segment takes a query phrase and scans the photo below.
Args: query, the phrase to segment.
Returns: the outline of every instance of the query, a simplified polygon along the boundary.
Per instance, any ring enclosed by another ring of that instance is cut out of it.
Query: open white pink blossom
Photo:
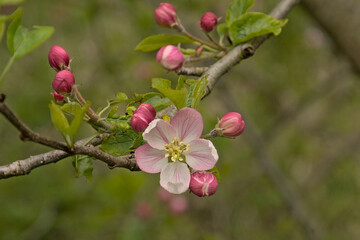
[[[189,188],[190,178],[190,174],[189,167],[198,171],[203,171],[213,168],[219,158],[217,152],[211,141],[200,138],[203,128],[203,122],[201,114],[197,110],[190,108],[183,108],[171,119],[170,123],[160,119],[153,120],[146,129],[143,134],[143,139],[148,142],[135,150],[135,158],[138,165],[141,170],[148,173],[160,173],[160,185],[165,189],[171,193],[178,194],[185,192]]]

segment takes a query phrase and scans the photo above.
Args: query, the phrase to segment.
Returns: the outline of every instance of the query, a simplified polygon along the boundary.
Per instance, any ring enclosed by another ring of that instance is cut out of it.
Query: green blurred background
[[[177,213],[158,199],[159,176],[119,169],[110,170],[101,162],[94,162],[94,178],[88,183],[85,178],[76,179],[70,158],[34,170],[30,175],[0,180],[0,239],[167,239],[196,239],[213,240],[236,239],[309,239],[306,231],[282,191],[280,186],[289,184],[296,193],[295,201],[301,201],[307,210],[309,222],[313,221],[323,239],[360,239],[360,190],[359,140],[360,96],[359,77],[353,73],[348,63],[338,54],[332,42],[300,5],[288,17],[289,21],[281,35],[268,41],[250,58],[224,76],[211,95],[202,102],[199,109],[204,117],[206,131],[211,130],[219,117],[229,111],[238,111],[243,115],[248,127],[243,135],[234,140],[214,139],[220,157],[218,165],[222,178],[217,193],[210,198],[199,198],[191,194],[183,194],[188,207],[185,212]],[[134,47],[145,37],[152,34],[171,32],[156,26],[152,13],[161,1],[146,0],[101,0],[54,1],[32,0],[24,3],[23,26],[48,25],[56,27],[55,34],[32,53],[15,63],[6,78],[3,88],[9,106],[35,131],[62,139],[52,125],[47,104],[51,101],[51,81],[56,73],[48,66],[47,53],[52,45],[59,45],[65,48],[74,59],[72,66],[77,81],[84,96],[93,102],[95,108],[102,106],[120,90],[128,94],[149,92],[151,77],[177,78],[174,73],[167,73],[155,62],[155,53],[134,52]],[[36,144],[19,141],[18,132],[1,116],[0,121],[0,165],[51,150]],[[200,37],[199,20],[206,11],[212,11],[223,18],[230,1],[204,0],[171,1],[185,26]],[[275,0],[257,0],[252,10],[268,12],[277,4]],[[279,168],[285,180],[276,184],[263,160]],[[4,40],[0,47],[0,67],[4,67],[9,55]],[[91,128],[83,125],[79,138],[94,134]]]

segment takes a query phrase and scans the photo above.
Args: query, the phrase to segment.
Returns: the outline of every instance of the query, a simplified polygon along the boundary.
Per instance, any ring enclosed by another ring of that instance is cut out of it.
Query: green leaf
[[[54,30],[54,28],[49,26],[33,26],[34,29],[30,31],[28,29],[21,27],[17,30],[14,39],[14,51],[13,55],[15,55],[15,58],[18,59],[24,56],[29,53],[44,42],[53,34]]]
[[[226,21],[226,25],[229,26],[231,25],[233,21],[234,21],[244,14],[245,14],[248,9],[254,4],[254,0],[233,0],[233,1],[230,5],[227,11]]]
[[[14,38],[17,31],[19,27],[21,22],[22,8],[18,8],[15,12],[8,17],[8,19],[13,19],[8,28],[7,33],[7,43],[8,49],[11,55],[14,55]]]
[[[69,134],[69,131],[70,127],[67,119],[59,106],[52,101],[50,105],[49,103],[50,112],[52,121],[54,125],[57,129],[63,136],[65,139],[65,140],[69,146],[72,144]]]
[[[222,44],[225,37],[228,32],[228,26],[224,23],[217,25],[217,31],[220,38],[219,40],[220,44],[221,42]]]
[[[75,102],[70,102],[68,103],[67,103],[60,107],[62,111],[71,115],[74,116],[78,113],[81,112],[81,105],[79,103]]]
[[[0,43],[1,43],[5,29],[5,21],[1,20],[0,21]]]
[[[118,156],[122,155],[131,151],[131,147],[133,146],[135,141],[137,141],[139,134],[130,128],[128,131],[124,132],[120,131],[114,136],[110,136],[104,139],[100,147],[102,150],[110,154],[116,155]]]
[[[168,79],[157,78],[153,78],[152,81],[152,87],[156,89],[161,92],[164,96],[170,99],[178,109],[180,109],[186,106],[186,102],[188,94],[188,90],[184,87],[180,89],[177,90],[171,89],[171,81],[167,80]]]
[[[164,46],[169,45],[175,45],[180,43],[183,44],[190,44],[194,42],[193,40],[185,36],[178,35],[172,34],[160,34],[158,35],[153,35],[148,37],[143,40],[136,46],[135,50],[143,51],[144,52],[148,52],[156,50]]]
[[[73,157],[73,161],[72,163],[75,169],[77,179],[78,178],[84,176],[86,177],[87,181],[89,181],[91,180],[93,176],[92,174],[93,170],[93,166],[90,157],[85,155],[77,155]]]
[[[211,172],[217,179],[219,183],[221,179],[219,170],[218,169],[215,165],[212,169],[206,171],[209,172]]]
[[[128,100],[128,96],[124,93],[123,92],[119,92],[118,94],[117,92],[116,99],[119,101],[127,101]]]
[[[178,84],[177,82],[176,90],[179,90],[183,88],[184,87],[186,78],[184,76],[180,75],[178,79]]]
[[[253,38],[263,35],[267,34],[272,33],[276,35],[280,34],[282,28],[287,22],[287,20],[278,20],[268,15],[261,13],[257,13],[253,12],[251,13],[247,13],[243,15],[232,23],[229,29],[229,33],[230,37],[234,44],[237,44],[245,42]]]
[[[83,119],[86,112],[92,103],[88,102],[86,104],[79,109],[77,107],[77,111],[75,112],[74,117],[70,125],[69,132],[70,137],[71,135],[72,141],[73,143],[74,141],[74,139],[77,133],[78,132],[82,122],[83,122]]]
[[[189,94],[187,102],[187,106],[192,108],[196,108],[202,97],[205,95],[206,91],[206,87],[208,83],[207,78],[208,77],[204,77],[199,80],[195,81],[190,85],[189,90]]]
[[[156,95],[151,98],[147,99],[145,102],[150,104],[154,107],[156,111],[158,111],[167,107],[171,105],[173,103],[166,97],[162,97],[158,95]]]

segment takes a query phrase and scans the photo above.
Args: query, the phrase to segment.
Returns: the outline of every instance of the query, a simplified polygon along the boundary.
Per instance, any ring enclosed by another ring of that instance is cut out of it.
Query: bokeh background
[[[218,166],[222,177],[217,194],[208,198],[200,198],[188,193],[164,203],[159,196],[159,176],[120,169],[109,170],[102,162],[94,162],[94,177],[89,183],[83,178],[76,178],[70,158],[33,170],[30,175],[0,180],[0,239],[123,239],[127,240],[150,239],[168,240],[183,239],[223,240],[230,239],[311,239],[313,228],[320,239],[360,239],[360,168],[359,161],[360,123],[360,93],[359,76],[333,41],[303,6],[297,6],[288,17],[289,21],[280,36],[272,38],[259,48],[254,57],[242,62],[223,77],[212,94],[201,103],[199,109],[204,117],[206,131],[210,131],[219,117],[231,110],[242,113],[247,125],[245,133],[236,139],[214,139],[220,157]],[[15,63],[7,76],[2,90],[7,96],[7,104],[34,130],[55,138],[62,139],[51,124],[48,105],[51,100],[51,81],[56,73],[48,66],[47,53],[52,45],[62,45],[74,59],[72,65],[77,83],[81,85],[82,94],[92,102],[95,108],[102,106],[119,91],[130,94],[150,91],[150,81],[153,76],[176,80],[175,73],[167,73],[155,62],[155,53],[134,52],[135,45],[148,35],[171,32],[156,26],[152,13],[161,1],[151,0],[101,0],[53,1],[33,0],[24,2],[23,26],[48,25],[56,27],[55,34],[32,53]],[[19,140],[18,133],[5,119],[0,117],[0,165],[51,150],[45,147]],[[186,27],[198,36],[202,36],[199,30],[199,20],[206,11],[212,11],[224,18],[230,0],[172,0],[173,4]],[[257,0],[251,11],[270,12],[277,0]],[[0,47],[0,67],[4,67],[9,56],[4,40]],[[91,128],[83,125],[79,138],[94,134]],[[354,44],[354,51],[359,45]]]

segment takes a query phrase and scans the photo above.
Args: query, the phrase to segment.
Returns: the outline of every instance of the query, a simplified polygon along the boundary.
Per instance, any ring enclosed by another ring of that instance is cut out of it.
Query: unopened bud
[[[69,66],[69,56],[65,49],[62,48],[62,47],[55,45],[50,50],[48,56],[49,63],[52,68],[59,71],[64,69],[64,68]]]
[[[218,130],[223,136],[230,137],[234,137],[238,136],[244,131],[245,127],[245,123],[242,119],[241,115],[239,113],[235,112],[229,112],[223,116],[218,124]]]
[[[159,7],[155,10],[155,19],[158,25],[165,27],[173,27],[177,22],[176,12],[174,7],[171,4],[167,3],[160,3]]]
[[[134,130],[138,132],[142,132],[143,131],[147,128],[151,121],[153,121],[156,115],[156,111],[152,105],[147,103],[142,103],[137,110],[135,110],[131,119],[131,125]]]
[[[218,19],[216,15],[214,13],[210,12],[206,12],[202,17],[200,23],[201,28],[206,32],[211,32],[217,23]]]
[[[190,188],[191,192],[200,197],[209,196],[213,195],[217,190],[218,184],[218,182],[216,178],[212,173],[208,172],[196,172],[192,174],[191,173]]]
[[[174,70],[179,69],[182,65],[185,59],[183,53],[176,47],[171,45],[167,45],[167,46],[162,47],[158,52],[156,56],[157,61],[161,64],[164,69],[169,70]]]
[[[53,98],[54,96],[55,101],[59,102],[63,102],[65,97],[62,95],[56,92],[54,92],[53,94],[52,92]]]
[[[55,78],[52,83],[52,86],[54,90],[58,93],[70,93],[75,82],[74,76],[73,75],[70,71],[66,70],[62,70],[56,74]]]

